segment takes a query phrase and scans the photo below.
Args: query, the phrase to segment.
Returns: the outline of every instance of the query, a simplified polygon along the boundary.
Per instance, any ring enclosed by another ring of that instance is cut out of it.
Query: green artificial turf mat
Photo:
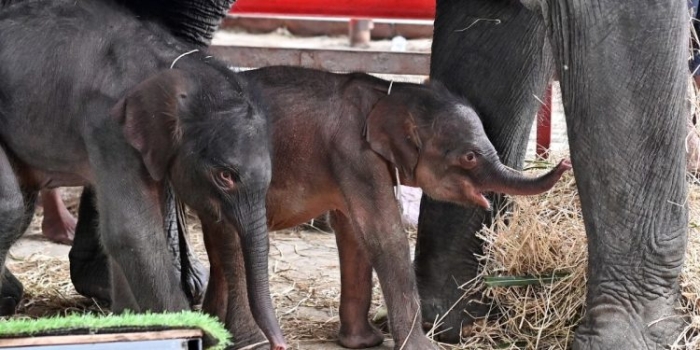
[[[231,344],[230,335],[223,325],[214,318],[201,312],[184,311],[176,313],[147,313],[139,314],[127,312],[122,314],[102,316],[87,314],[75,314],[35,319],[25,318],[13,318],[5,320],[0,320],[0,338],[14,338],[30,336],[97,334],[148,331],[156,331],[172,329],[199,329],[204,332],[204,346],[211,349],[222,349]]]

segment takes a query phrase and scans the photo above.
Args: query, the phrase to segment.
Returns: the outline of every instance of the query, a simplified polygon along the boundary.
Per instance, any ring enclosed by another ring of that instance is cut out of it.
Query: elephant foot
[[[351,327],[347,327],[341,326],[339,333],[339,342],[342,347],[353,349],[360,349],[372,347],[380,345],[384,340],[383,333],[367,322],[360,329],[351,329]]]
[[[5,268],[0,277],[0,316],[10,316],[15,314],[16,309],[22,298],[23,294],[23,287],[21,283],[9,270]]]
[[[105,256],[101,254],[96,254],[95,258],[79,259],[75,258],[75,254],[71,250],[70,267],[70,273],[71,279],[75,288],[78,293],[86,297],[95,299],[100,303],[109,305],[111,300],[110,289],[109,273],[107,269],[108,263]]]
[[[76,221],[69,213],[67,217],[62,215],[60,217],[52,218],[45,216],[42,222],[42,233],[49,241],[60,244],[69,245],[73,244]]]
[[[451,293],[452,295],[443,298],[423,300],[421,306],[423,321],[423,328],[427,331],[432,330],[434,340],[447,343],[459,343],[462,336],[468,336],[468,334],[462,334],[462,329],[467,329],[477,320],[486,318],[490,313],[490,308],[488,303],[484,302],[484,298],[481,294],[477,294],[462,298],[462,295],[458,293]],[[435,324],[441,325],[433,330]],[[461,292],[462,291],[456,288],[455,289]]]
[[[247,339],[236,338],[234,335],[231,339],[234,339],[234,345],[227,347],[228,350],[237,350],[241,349],[248,350],[270,350],[270,344],[268,340],[263,336],[252,339],[251,338]]]
[[[599,304],[588,309],[576,332],[572,348],[576,350],[593,349],[635,349],[646,350],[667,348],[676,341],[687,324],[686,318],[671,306],[658,302],[626,307],[622,307],[613,300],[606,305]]]
[[[19,302],[15,297],[0,297],[0,317],[3,316],[9,316],[14,315],[16,309]]]
[[[436,350],[440,349],[436,344],[431,341],[421,332],[418,332],[421,334],[411,334],[409,338],[405,342],[401,341],[395,341],[394,350]]]
[[[229,350],[270,350],[270,346],[268,341],[264,339],[264,341],[243,346],[242,345],[237,343],[234,345],[229,346],[224,349]]]

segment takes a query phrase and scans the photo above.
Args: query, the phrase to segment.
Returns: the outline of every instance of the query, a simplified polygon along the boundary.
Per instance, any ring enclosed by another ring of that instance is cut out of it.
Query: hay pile
[[[470,328],[459,349],[499,349],[510,348],[533,349],[566,349],[570,347],[575,327],[583,315],[586,287],[586,270],[587,262],[586,239],[578,196],[573,175],[569,173],[550,191],[539,196],[514,198],[515,206],[492,226],[481,231],[480,236],[485,242],[482,270],[477,279],[464,286],[465,290],[483,289],[492,302],[491,320],[478,322]],[[686,345],[673,347],[677,349],[700,349],[700,267],[700,185],[695,179],[689,188],[690,225],[686,264],[681,282],[683,295],[682,308],[691,316],[692,322],[683,335]],[[512,277],[531,276],[515,281]],[[494,278],[494,276],[510,276],[510,278]],[[504,223],[506,217],[510,224]]]

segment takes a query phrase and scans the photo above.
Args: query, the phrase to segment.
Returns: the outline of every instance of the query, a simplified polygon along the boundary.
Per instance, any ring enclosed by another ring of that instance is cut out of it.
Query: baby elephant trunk
[[[264,201],[266,191],[239,191],[237,198],[232,217],[233,222],[238,222],[243,256],[245,265],[247,290],[251,312],[257,324],[269,341],[271,350],[286,350],[286,344],[279,325],[277,321],[270,294],[268,268],[269,239]]]
[[[542,193],[552,188],[560,178],[567,170],[571,169],[571,165],[569,160],[562,160],[555,168],[545,174],[538,177],[528,177],[518,171],[504,165],[498,162],[485,183],[483,190],[512,195],[534,195]]]

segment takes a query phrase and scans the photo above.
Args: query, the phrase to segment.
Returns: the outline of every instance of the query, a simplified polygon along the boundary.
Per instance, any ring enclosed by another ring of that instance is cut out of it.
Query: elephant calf
[[[385,298],[396,348],[422,350],[436,348],[422,332],[418,293],[409,253],[409,243],[402,229],[399,209],[393,188],[397,183],[418,187],[435,199],[468,205],[491,206],[481,192],[492,191],[518,195],[536,194],[550,189],[570,165],[566,159],[542,177],[528,178],[502,164],[493,146],[487,138],[478,116],[468,104],[452,95],[437,83],[427,85],[392,83],[364,74],[337,74],[292,67],[270,67],[240,73],[243,79],[258,86],[267,105],[273,151],[273,173],[266,201],[268,229],[277,230],[298,225],[330,210],[337,238],[341,267],[340,343],[347,348],[371,347],[382,342],[384,336],[367,321],[372,289],[372,269],[376,270]],[[230,257],[211,255],[212,263],[204,310],[221,317],[234,332],[234,338],[248,344],[258,340],[252,315],[245,307],[227,298],[231,295],[239,295],[238,301],[244,301],[246,290],[242,273],[235,275],[230,271],[243,271],[241,261],[231,261]],[[205,224],[203,228],[207,250],[220,245],[213,228]]]

